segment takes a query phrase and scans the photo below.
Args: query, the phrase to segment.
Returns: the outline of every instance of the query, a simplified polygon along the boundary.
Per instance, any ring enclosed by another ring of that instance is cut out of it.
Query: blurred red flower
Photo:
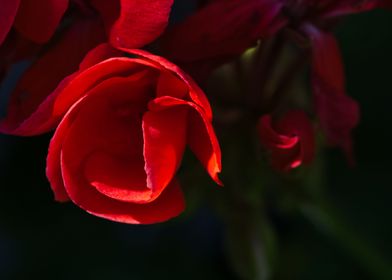
[[[260,140],[266,150],[270,152],[270,158],[272,166],[278,170],[283,171],[288,171],[301,165],[311,163],[314,157],[315,150],[314,129],[306,114],[302,111],[290,111],[276,121],[269,115],[265,115],[260,118],[258,128]]]
[[[343,65],[337,42],[329,30],[332,23],[341,16],[365,11],[378,7],[391,6],[390,1],[366,0],[306,0],[302,1],[294,0],[221,0],[212,2],[190,17],[167,33],[162,40],[162,44],[168,57],[198,77],[201,72],[204,76],[216,67],[239,55],[252,46],[260,39],[266,38],[288,29],[298,36],[309,40],[312,53],[312,88],[314,95],[314,105],[322,127],[330,144],[341,147],[345,152],[349,161],[353,161],[352,153],[351,134],[352,129],[357,125],[359,118],[359,107],[356,102],[345,94],[345,87]]]

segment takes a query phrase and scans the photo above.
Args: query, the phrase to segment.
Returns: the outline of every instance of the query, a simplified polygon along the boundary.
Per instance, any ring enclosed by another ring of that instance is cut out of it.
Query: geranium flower
[[[50,144],[47,162],[47,175],[56,199],[60,201],[71,201],[91,214],[118,222],[147,224],[165,221],[179,214],[184,209],[184,199],[180,188],[175,178],[175,174],[181,163],[183,154],[187,146],[191,149],[213,179],[220,184],[218,174],[221,170],[221,153],[212,125],[212,113],[209,103],[200,88],[181,70],[176,66],[162,58],[143,51],[132,49],[123,49],[124,53],[117,51],[106,44],[102,44],[88,53],[77,71],[61,82],[56,90],[34,109],[31,115],[18,128],[16,133],[22,135],[35,135],[56,129]],[[126,54],[135,56],[130,59]]]

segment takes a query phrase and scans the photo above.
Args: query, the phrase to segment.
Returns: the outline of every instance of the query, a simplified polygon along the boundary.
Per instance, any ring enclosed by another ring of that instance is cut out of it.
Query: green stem
[[[353,232],[341,218],[329,208],[319,207],[312,205],[301,205],[300,211],[304,217],[308,220],[320,231],[337,242],[346,252],[356,259],[357,262],[372,275],[372,279],[388,280],[392,279],[392,264],[388,262],[375,250],[355,232]]]

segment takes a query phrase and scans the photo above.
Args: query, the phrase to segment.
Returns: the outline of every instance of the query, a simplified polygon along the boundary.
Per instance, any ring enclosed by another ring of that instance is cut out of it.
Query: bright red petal
[[[157,192],[161,192],[170,182],[174,176],[182,160],[182,157],[185,149],[186,141],[187,115],[188,113],[187,108],[176,107],[156,112],[146,112],[143,117],[144,152],[145,168],[147,176],[147,186]]]
[[[58,27],[60,21],[68,6],[68,0],[41,0],[38,2],[35,0],[22,0],[15,21],[15,28],[26,37],[37,43],[44,43],[48,41]]]
[[[2,44],[11,28],[13,24],[20,4],[20,0],[0,0],[0,8],[1,6],[0,13],[0,45]]]
[[[73,119],[77,112],[75,108],[83,100],[81,99],[73,105],[66,117],[64,118],[58,126],[50,142],[48,152],[47,158],[46,175],[49,181],[56,200],[62,202],[68,201],[69,199],[68,195],[65,189],[63,180],[61,172],[61,153],[63,142],[63,140],[66,136],[72,124]]]
[[[194,81],[182,70],[176,65],[162,57],[154,55],[145,51],[136,49],[132,49],[120,48],[125,52],[137,55],[147,59],[152,62],[157,64],[161,68],[168,70],[174,74],[178,77],[187,85],[189,89],[189,93],[191,100],[200,106],[204,111],[208,119],[212,121],[212,111],[208,100],[204,93]],[[176,95],[171,94],[172,97],[177,97]]]
[[[219,180],[218,175],[221,171],[221,154],[220,147],[213,128],[211,122],[201,108],[197,105],[193,103],[167,96],[154,99],[154,100],[149,103],[149,109],[152,111],[159,111],[172,106],[182,106],[184,105],[193,109],[189,111],[187,127],[187,142],[193,152],[203,165],[213,180],[222,186],[222,182]]]

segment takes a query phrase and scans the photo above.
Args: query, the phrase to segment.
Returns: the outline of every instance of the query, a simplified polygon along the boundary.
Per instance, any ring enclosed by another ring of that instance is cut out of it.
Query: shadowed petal
[[[55,31],[60,21],[68,6],[68,0],[41,0],[37,2],[36,0],[22,0],[15,21],[15,28],[26,37],[37,43],[44,43],[48,41]]]
[[[214,1],[181,23],[176,26],[165,35],[162,40],[162,45],[165,55],[171,60],[181,65],[192,62],[211,61],[216,67],[217,61],[223,63],[240,54],[255,44],[257,40],[266,35],[274,33],[285,23],[283,19],[278,19],[277,17],[282,6],[280,2],[271,0],[229,1],[224,0],[222,1]],[[209,68],[203,64],[201,65],[207,69]]]
[[[2,44],[11,28],[13,24],[20,4],[20,0],[0,0],[0,8],[1,6],[0,13],[0,45]]]
[[[41,57],[25,72],[11,96],[7,111],[7,115],[0,123],[0,130],[5,133],[20,135],[35,134],[35,132],[23,131],[23,124],[38,108],[43,101],[51,94],[55,91],[56,87],[62,88],[65,84],[63,79],[77,70],[80,62],[89,50],[104,39],[104,35],[101,30],[101,26],[98,22],[82,20],[71,26],[63,35],[60,40]]]
[[[339,48],[336,40],[332,34],[324,33],[314,28],[307,30],[312,42],[313,53],[312,56],[312,86],[316,111],[320,120],[320,125],[326,134],[328,142],[332,145],[340,146],[344,151],[349,161],[353,163],[351,131],[357,126],[359,120],[359,105],[345,93],[345,81],[343,64]]]

